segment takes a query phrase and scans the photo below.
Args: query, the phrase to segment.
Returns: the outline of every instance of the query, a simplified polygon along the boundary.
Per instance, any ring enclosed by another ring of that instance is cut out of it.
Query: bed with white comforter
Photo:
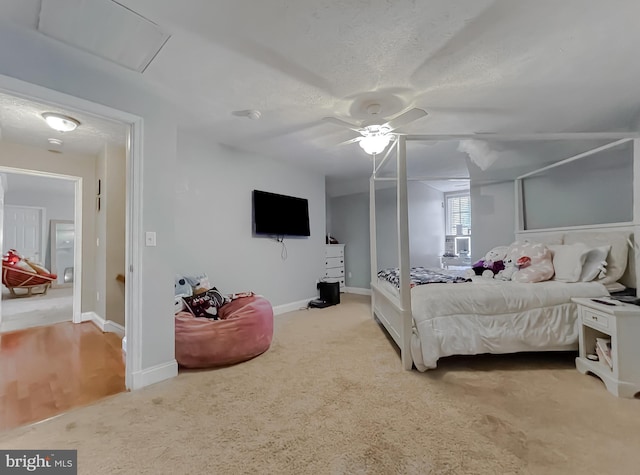
[[[531,283],[478,279],[474,282],[450,284],[432,284],[415,286],[411,291],[412,311],[414,323],[411,345],[411,352],[414,363],[418,370],[423,371],[436,367],[438,359],[445,356],[490,353],[507,353],[525,351],[549,351],[576,350],[578,345],[577,307],[571,301],[571,297],[598,297],[610,295],[604,285],[596,282],[565,283],[554,281]]]

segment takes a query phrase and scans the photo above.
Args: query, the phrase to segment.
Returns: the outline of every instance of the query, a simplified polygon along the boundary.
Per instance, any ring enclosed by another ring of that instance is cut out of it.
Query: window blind
[[[446,201],[446,220],[447,234],[451,235],[470,234],[471,220],[471,216],[470,195],[455,195],[447,196]]]

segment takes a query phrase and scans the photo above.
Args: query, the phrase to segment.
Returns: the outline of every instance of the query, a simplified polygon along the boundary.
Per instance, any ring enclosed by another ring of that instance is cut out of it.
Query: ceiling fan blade
[[[393,119],[382,125],[382,127],[388,127],[393,130],[403,125],[421,118],[427,115],[427,112],[421,109],[417,108],[413,108],[401,114]]]
[[[357,137],[349,140],[344,141],[337,144],[338,146],[351,144],[352,143],[358,142],[364,138],[365,137]]]
[[[334,117],[326,117],[322,119],[327,122],[333,123],[333,124],[348,128],[352,130],[360,133],[362,128],[358,126]]]

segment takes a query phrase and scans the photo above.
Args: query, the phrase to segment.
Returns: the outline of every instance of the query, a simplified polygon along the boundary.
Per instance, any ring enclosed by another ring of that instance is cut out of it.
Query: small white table
[[[447,269],[451,266],[460,267],[471,267],[471,261],[470,257],[461,257],[456,256],[452,257],[441,256],[441,266],[443,269]]]
[[[640,306],[620,302],[607,297],[595,299],[615,304],[611,305],[595,302],[590,298],[571,298],[578,306],[579,330],[579,356],[575,359],[577,370],[584,374],[589,372],[599,377],[604,383],[608,391],[617,396],[632,398],[640,391]],[[596,338],[611,338],[611,367],[604,361],[593,361],[587,358],[587,354],[595,354]]]

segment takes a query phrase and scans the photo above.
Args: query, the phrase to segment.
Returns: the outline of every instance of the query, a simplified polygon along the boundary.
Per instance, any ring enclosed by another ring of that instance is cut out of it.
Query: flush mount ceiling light
[[[47,112],[42,114],[42,116],[51,128],[57,131],[64,132],[73,131],[80,125],[79,121],[71,117],[55,113]]]
[[[374,133],[363,137],[359,140],[359,144],[362,149],[368,154],[380,154],[388,145],[392,137],[388,134],[380,133]]]

